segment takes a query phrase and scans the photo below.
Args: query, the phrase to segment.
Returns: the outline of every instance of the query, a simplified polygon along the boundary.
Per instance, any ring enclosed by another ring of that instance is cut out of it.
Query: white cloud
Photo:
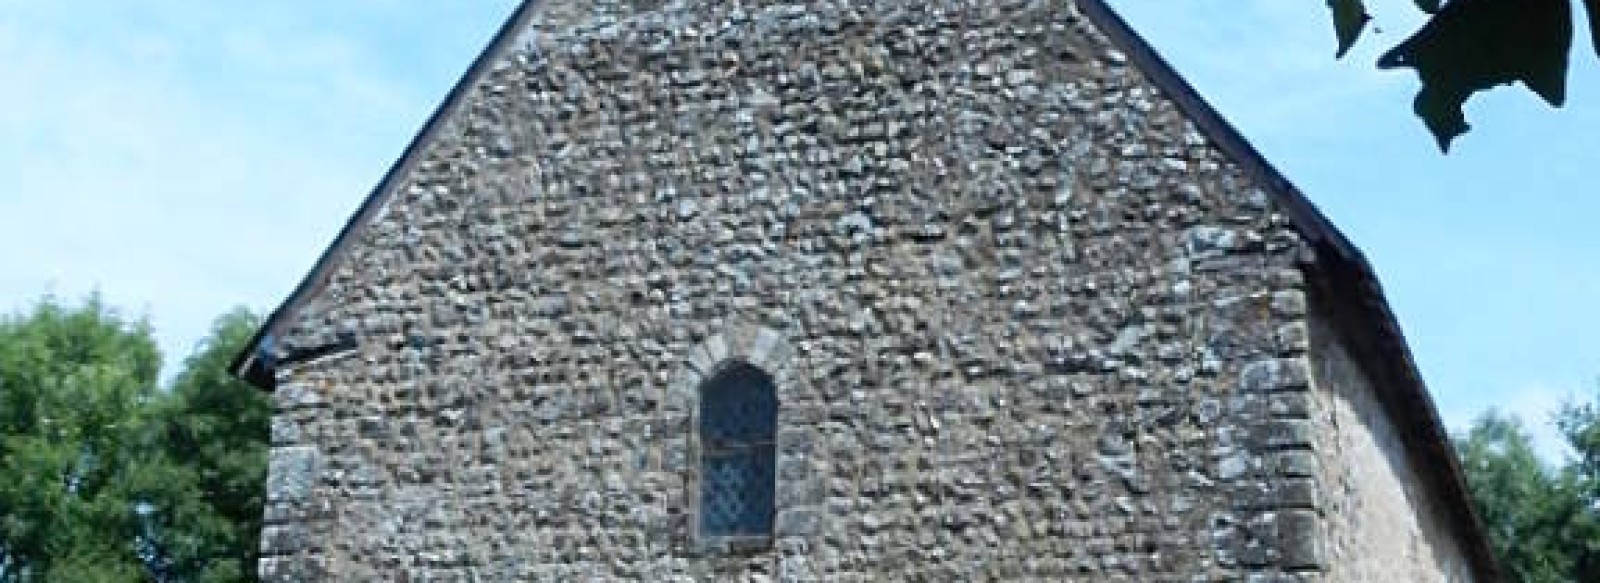
[[[1552,463],[1558,463],[1575,452],[1568,446],[1553,422],[1554,415],[1563,404],[1582,401],[1583,397],[1578,390],[1561,388],[1554,384],[1535,382],[1524,384],[1511,391],[1495,396],[1493,403],[1461,403],[1454,407],[1447,407],[1442,413],[1446,425],[1453,434],[1464,434],[1475,420],[1491,408],[1498,409],[1501,413],[1519,419],[1532,440],[1532,445],[1541,458]]]

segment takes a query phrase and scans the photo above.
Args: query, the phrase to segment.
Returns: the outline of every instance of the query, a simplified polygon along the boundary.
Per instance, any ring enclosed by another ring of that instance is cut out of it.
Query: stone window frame
[[[769,372],[739,358],[729,358],[720,362],[706,375],[699,388],[700,400],[693,429],[696,441],[696,458],[690,462],[695,464],[698,480],[691,494],[697,538],[703,541],[715,540],[727,546],[743,548],[762,548],[771,542],[777,504],[776,491],[776,445],[777,427],[775,419],[771,433],[744,444],[767,456],[774,474],[767,502],[774,515],[769,518],[763,532],[706,533],[707,515],[701,504],[705,501],[706,482],[703,473],[711,464],[711,459],[721,454],[705,442],[706,429],[704,425],[708,394],[716,390],[718,384],[726,382],[725,375],[732,374],[738,369],[745,369],[761,375],[764,387],[736,387],[738,391],[745,392],[752,389],[771,391],[775,414],[782,410],[777,401],[776,383]],[[722,389],[730,388],[723,384]]]
[[[682,466],[685,503],[688,515],[683,523],[689,552],[699,555],[735,555],[762,552],[772,548],[778,539],[807,534],[796,528],[795,520],[796,512],[815,517],[815,511],[806,513],[803,492],[816,489],[795,476],[808,462],[793,446],[796,436],[791,422],[792,412],[785,405],[792,390],[794,377],[791,362],[794,352],[782,333],[767,327],[746,326],[733,328],[705,339],[688,354],[670,395],[672,407],[684,413],[688,422],[683,425],[686,459]],[[777,426],[774,433],[774,518],[771,532],[766,535],[713,536],[700,532],[701,520],[700,495],[701,488],[700,397],[702,385],[726,367],[735,363],[742,363],[759,369],[770,377],[777,402]]]

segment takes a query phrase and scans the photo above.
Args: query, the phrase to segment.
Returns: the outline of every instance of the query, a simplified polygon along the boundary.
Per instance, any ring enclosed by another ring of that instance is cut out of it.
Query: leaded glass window
[[[699,530],[702,536],[766,536],[770,534],[774,517],[775,479],[774,444],[777,416],[777,401],[772,378],[756,367],[736,361],[728,365],[701,386],[699,411],[700,477]]]

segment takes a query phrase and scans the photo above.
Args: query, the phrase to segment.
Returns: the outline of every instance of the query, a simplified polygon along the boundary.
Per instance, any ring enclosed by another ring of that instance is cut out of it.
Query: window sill
[[[696,554],[722,556],[730,556],[753,555],[768,551],[773,547],[773,537],[769,535],[735,535],[731,536],[708,536],[698,537],[695,543]]]

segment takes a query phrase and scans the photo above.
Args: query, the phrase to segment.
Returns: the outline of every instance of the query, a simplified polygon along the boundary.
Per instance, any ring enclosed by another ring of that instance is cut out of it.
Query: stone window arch
[[[819,524],[822,487],[817,476],[810,471],[811,425],[801,420],[804,403],[795,400],[794,351],[781,333],[768,327],[733,325],[702,341],[685,355],[683,365],[669,390],[664,409],[688,419],[682,442],[687,447],[680,466],[686,486],[677,502],[687,508],[688,549],[695,554],[717,554],[764,550],[781,541],[813,537]],[[736,500],[720,498],[735,486]],[[720,429],[731,425],[735,431]]]
[[[778,404],[773,378],[765,371],[741,360],[729,360],[717,367],[699,387],[698,436],[699,445],[698,529],[702,537],[759,539],[771,537],[776,510],[776,443]]]

